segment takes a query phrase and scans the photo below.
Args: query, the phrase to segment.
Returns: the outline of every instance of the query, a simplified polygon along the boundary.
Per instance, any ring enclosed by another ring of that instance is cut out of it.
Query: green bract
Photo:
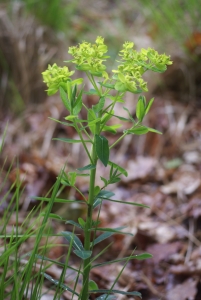
[[[164,54],[160,55],[156,50],[150,48],[146,49],[143,49],[139,52],[133,49],[134,43],[130,42],[125,42],[123,45],[123,50],[120,51],[118,55],[122,57],[120,63],[117,70],[113,70],[113,72],[118,74],[118,77],[113,77],[118,80],[116,82],[115,89],[119,91],[129,91],[133,93],[136,93],[144,91],[148,91],[147,84],[143,79],[142,76],[147,70],[151,70],[155,72],[163,72],[167,69],[166,65],[171,65],[170,57]]]
[[[77,69],[84,71],[89,71],[92,75],[108,78],[108,75],[106,71],[105,73],[106,67],[103,63],[109,56],[104,56],[104,54],[108,51],[107,47],[104,43],[104,39],[101,37],[97,37],[95,44],[87,43],[89,42],[84,42],[82,43],[77,46],[70,47],[68,53],[72,55],[75,58],[71,60],[71,61],[76,64]]]
[[[74,71],[69,71],[68,67],[66,67],[66,66],[62,68],[57,66],[57,64],[56,63],[51,66],[52,65],[48,65],[48,69],[42,73],[44,81],[47,85],[48,89],[47,91],[48,95],[52,95],[56,93],[59,89],[59,87],[64,87],[62,88],[66,89],[66,82],[72,79],[69,77],[73,75]]]

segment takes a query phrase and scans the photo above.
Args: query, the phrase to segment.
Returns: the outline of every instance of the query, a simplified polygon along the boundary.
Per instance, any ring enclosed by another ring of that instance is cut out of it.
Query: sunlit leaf
[[[136,115],[139,121],[141,122],[143,120],[145,113],[145,98],[144,96],[140,96],[137,103],[136,110]]]
[[[103,108],[105,104],[105,97],[101,97],[99,101],[95,106],[94,104],[92,108],[95,113],[96,113],[100,112]]]
[[[150,131],[149,130],[147,127],[143,126],[139,127],[138,127],[131,129],[125,131],[128,133],[139,135],[145,134]]]
[[[70,112],[71,108],[71,106],[66,94],[66,93],[62,87],[59,88],[60,94],[60,96],[64,105],[69,112]]]
[[[159,133],[157,134],[161,134],[163,133],[155,129],[151,128],[148,127],[148,131],[150,132]]]
[[[153,97],[149,102],[146,107],[145,114],[146,115],[149,111],[153,103],[154,99]]]

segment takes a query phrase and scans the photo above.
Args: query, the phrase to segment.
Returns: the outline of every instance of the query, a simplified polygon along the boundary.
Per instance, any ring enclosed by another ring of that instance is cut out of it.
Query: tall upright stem
[[[90,181],[89,192],[88,203],[87,216],[86,221],[84,235],[85,233],[85,238],[84,245],[85,251],[89,251],[90,249],[91,232],[90,230],[92,226],[92,217],[94,198],[94,192],[95,182],[96,172],[96,168],[90,171]],[[88,300],[89,296],[88,290],[89,280],[89,276],[91,268],[90,262],[90,258],[84,260],[84,264],[83,269],[84,267],[83,274],[83,287],[82,291],[81,300]],[[92,158],[93,164],[96,165],[97,161],[97,157],[95,149],[95,145],[93,143],[91,156]]]

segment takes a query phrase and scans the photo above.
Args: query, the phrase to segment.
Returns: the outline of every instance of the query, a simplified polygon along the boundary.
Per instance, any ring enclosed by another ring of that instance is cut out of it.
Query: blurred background
[[[128,40],[134,42],[137,49],[151,47],[170,56],[174,63],[161,75],[151,73],[146,75],[149,91],[146,95],[147,99],[156,98],[145,124],[163,132],[162,136],[151,133],[145,136],[133,137],[127,136],[124,142],[116,147],[111,154],[114,159],[129,171],[129,176],[114,187],[116,198],[138,202],[151,206],[150,210],[131,211],[122,206],[121,210],[125,213],[119,216],[119,208],[105,204],[108,213],[101,216],[103,225],[129,224],[136,236],[132,239],[126,239],[122,250],[122,237],[117,236],[113,249],[114,256],[121,251],[125,254],[135,247],[154,253],[154,259],[143,264],[131,265],[128,273],[120,284],[125,287],[127,281],[132,286],[134,280],[136,289],[142,291],[145,300],[165,299],[170,300],[201,299],[201,285],[199,277],[201,273],[201,187],[200,182],[201,160],[201,6],[198,0],[146,0],[142,1],[94,0],[73,1],[63,0],[0,0],[0,140],[7,125],[6,137],[0,159],[2,164],[7,159],[1,174],[3,179],[11,163],[17,156],[17,162],[12,165],[6,184],[0,191],[0,195],[5,200],[0,207],[1,214],[9,203],[10,196],[4,197],[10,186],[15,181],[17,170],[24,176],[25,189],[20,201],[21,212],[27,212],[36,204],[31,197],[45,195],[55,181],[56,177],[68,158],[68,168],[73,169],[85,159],[79,145],[64,145],[60,142],[52,141],[52,137],[75,137],[74,131],[50,120],[49,117],[61,120],[67,115],[58,95],[47,97],[41,74],[47,67],[55,62],[62,67],[66,64],[62,61],[69,59],[68,48],[84,40],[92,42],[100,35],[104,37],[109,49],[112,70],[123,42]],[[132,95],[126,95],[126,105],[134,115],[137,98]],[[75,212],[75,219],[83,212],[77,207],[67,209],[65,217]],[[82,179],[78,184],[83,192],[87,191],[88,182]],[[93,96],[86,96],[85,100],[90,106],[94,100]],[[73,196],[73,191],[67,190],[65,194]],[[119,106],[119,114],[124,114],[124,110]],[[139,276],[139,282],[131,278]],[[108,136],[109,140],[113,141],[113,136]],[[103,280],[100,274],[93,276],[100,276],[99,281]],[[110,283],[103,282],[103,286]]]

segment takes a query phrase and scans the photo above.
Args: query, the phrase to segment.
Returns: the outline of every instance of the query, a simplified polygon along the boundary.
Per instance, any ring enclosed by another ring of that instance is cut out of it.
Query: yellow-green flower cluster
[[[122,56],[118,70],[113,70],[113,72],[118,74],[118,80],[116,85],[118,90],[119,85],[122,91],[125,90],[132,92],[137,92],[138,90],[147,91],[147,84],[142,77],[142,76],[147,70],[151,70],[155,72],[163,72],[167,69],[167,65],[171,65],[173,61],[170,61],[170,57],[164,54],[160,55],[158,52],[153,49],[149,48],[147,49],[143,49],[139,52],[133,49],[134,43],[130,42],[125,42],[123,45],[123,49],[119,52],[119,56]],[[119,76],[120,74],[123,76]]]
[[[96,76],[102,76],[106,78],[108,78],[108,74],[106,72],[106,66],[102,63],[110,56],[107,56],[103,55],[107,52],[107,47],[104,43],[104,38],[98,36],[94,44],[88,43],[89,42],[84,42],[80,44],[77,46],[70,47],[68,53],[70,54],[75,58],[70,61],[76,64],[77,69],[85,71],[88,71],[92,74]]]
[[[51,66],[52,65],[48,65],[48,69],[46,71],[42,72],[43,79],[44,81],[47,85],[48,89],[47,91],[48,95],[52,95],[56,93],[59,89],[59,87],[64,87],[62,88],[66,89],[66,82],[71,80],[70,77],[71,76],[73,75],[74,71],[69,71],[68,67],[65,66],[61,68],[56,65],[58,64],[54,64]]]

